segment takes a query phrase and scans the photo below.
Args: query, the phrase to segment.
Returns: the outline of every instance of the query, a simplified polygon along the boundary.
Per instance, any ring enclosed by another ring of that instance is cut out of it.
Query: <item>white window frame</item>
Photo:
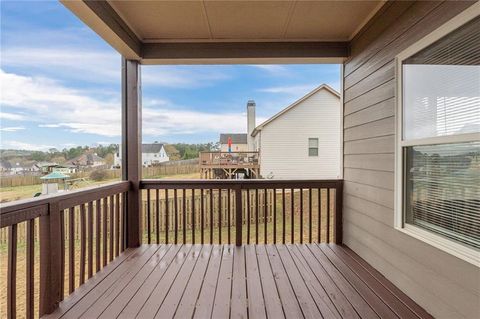
[[[319,138],[317,137],[309,137],[308,140],[308,157],[319,157],[319,145],[320,147]],[[310,140],[316,140],[317,144],[316,150],[317,148],[317,155],[310,155],[310,149],[315,149],[314,147],[310,147]]]
[[[480,15],[480,3],[476,3],[406,49],[396,56],[395,61],[395,69],[397,82],[396,91],[396,136],[395,159],[395,199],[394,228],[415,238],[468,262],[480,267],[480,254],[477,250],[468,247],[429,231],[414,225],[404,223],[404,167],[403,148],[410,146],[464,142],[480,140],[480,133],[475,133],[417,139],[413,139],[406,141],[403,140],[403,85],[402,62],[406,59],[420,51]]]

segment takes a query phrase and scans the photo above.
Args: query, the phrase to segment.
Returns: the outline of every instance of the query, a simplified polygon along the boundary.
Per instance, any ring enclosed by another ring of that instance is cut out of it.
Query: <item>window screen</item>
[[[309,141],[309,147],[308,152],[309,150],[309,156],[318,156],[318,138],[309,138],[308,143]]]
[[[476,133],[480,133],[480,31],[480,18],[476,18],[409,58],[402,62],[403,84],[403,129],[402,140],[404,171],[404,219],[406,224],[412,224],[477,249],[480,248],[480,142]],[[416,145],[416,140],[430,138],[432,145],[424,145],[425,141]],[[444,138],[456,135],[454,143]]]

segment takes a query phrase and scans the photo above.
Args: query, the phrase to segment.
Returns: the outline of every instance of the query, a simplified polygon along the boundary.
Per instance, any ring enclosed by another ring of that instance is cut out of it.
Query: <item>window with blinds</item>
[[[318,138],[309,138],[308,141],[309,146],[308,151],[309,156],[318,156],[318,146],[319,142]]]
[[[478,17],[408,58],[402,61],[402,137],[401,141],[403,169],[404,222],[424,229],[476,249],[480,249],[480,61],[480,18]]]

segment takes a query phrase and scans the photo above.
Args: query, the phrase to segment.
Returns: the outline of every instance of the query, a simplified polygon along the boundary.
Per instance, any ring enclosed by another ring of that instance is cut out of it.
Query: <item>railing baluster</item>
[[[95,221],[96,231],[95,241],[96,249],[95,258],[96,260],[95,265],[96,263],[96,267],[95,271],[97,272],[100,271],[100,266],[101,268],[100,261],[100,251],[101,247],[100,243],[101,239],[101,201],[99,198],[96,202],[95,207],[96,223]]]
[[[267,194],[267,189],[264,189],[264,207],[263,211],[264,233],[264,243],[267,244],[267,205],[268,201]]]
[[[343,206],[343,184],[341,181],[337,181],[337,185],[335,190],[335,194],[336,198],[334,215],[335,217],[335,243],[338,244],[342,244],[343,240],[343,210],[342,212]]]
[[[93,202],[89,202],[88,205],[88,278],[91,278],[93,275]]]
[[[149,188],[147,191],[147,204],[146,202],[147,208],[146,216],[147,224],[147,240],[148,244],[151,244],[151,224],[150,217],[151,213],[150,208],[151,205],[150,190]]]
[[[74,207],[70,207],[72,208],[69,208],[69,293],[71,294],[75,289],[75,211]]]
[[[115,213],[116,229],[115,250],[115,256],[119,256],[120,235],[120,198],[119,194],[117,194],[115,195],[116,199],[116,208]]]
[[[16,279],[17,257],[17,224],[9,226],[8,237],[8,254],[7,277],[7,318],[16,318]]]
[[[156,189],[156,243],[160,245],[160,206],[159,189]]]
[[[250,244],[250,236],[251,230],[250,232],[251,220],[251,213],[250,196],[250,189],[247,189],[247,194],[246,192],[247,198],[247,244]]]
[[[174,192],[174,243],[177,244],[178,242],[178,201],[177,194],[177,190],[175,187]]]
[[[303,211],[303,190],[301,187],[300,192],[300,244],[303,244],[303,228],[304,224]]]
[[[230,246],[231,242],[231,190],[229,187],[227,190],[227,223],[228,231],[227,229],[228,235],[228,243]]]
[[[294,243],[294,217],[295,213],[294,208],[294,190],[292,187],[291,192],[291,243]]]
[[[203,246],[204,242],[204,230],[205,226],[204,221],[204,190],[202,189],[200,189],[201,208],[201,217],[200,215],[201,221],[200,219],[201,225],[201,243]]]
[[[330,188],[327,188],[327,207],[326,226],[326,242],[329,243],[330,243]]]
[[[35,220],[27,220],[26,231],[26,291],[25,295],[26,299],[26,318],[34,318],[34,256]]]
[[[219,239],[219,244],[222,244],[222,190],[220,189],[218,189],[218,221]]]
[[[242,245],[242,237],[243,233],[242,228],[243,224],[242,207],[242,191],[240,187],[236,187],[238,188],[235,188],[235,215],[236,239],[236,246],[238,246]]]
[[[312,243],[312,188],[309,188],[309,217],[308,221],[309,229],[309,243]]]
[[[183,239],[183,244],[186,244],[186,222],[187,218],[186,205],[186,190],[184,187],[183,192],[183,198],[182,217]]]
[[[192,189],[192,208],[191,221],[192,239],[192,244],[195,244],[195,215],[196,217],[195,210],[195,189]]]
[[[214,206],[213,195],[213,191],[214,190],[210,189],[210,244],[213,244],[213,229],[214,223],[213,216],[214,218],[213,212]]]
[[[276,225],[277,219],[277,213],[276,208],[277,210],[276,201],[276,189],[273,189],[273,243],[276,244],[277,232],[276,234],[277,228],[276,230],[277,223]]]
[[[168,244],[169,242],[169,202],[168,193],[168,189],[165,189],[165,243]]]
[[[83,284],[85,280],[85,267],[86,259],[85,261],[86,249],[86,224],[85,217],[86,219],[85,212],[85,204],[81,204],[80,207],[80,226],[81,236],[80,241],[81,239],[80,248],[80,260],[79,281],[79,285]]]
[[[110,263],[113,259],[114,255],[114,205],[114,197],[110,195],[109,201],[110,205],[109,206],[109,259]]]
[[[318,188],[318,225],[318,243],[321,243],[321,222],[322,202],[322,189],[320,188]]]
[[[106,197],[104,198],[103,199],[103,216],[102,220],[103,220],[102,224],[103,230],[103,252],[103,266],[104,268],[107,264],[108,260],[107,259],[108,254],[107,247],[108,232],[107,227],[108,204],[108,198]]]
[[[61,279],[60,284],[60,290],[61,294],[60,297],[60,301],[64,299],[65,270],[65,218],[64,214],[65,212],[66,211],[63,210],[59,211],[60,225],[60,253],[61,253],[60,257],[61,261],[60,276]]]
[[[286,242],[286,207],[285,190],[283,187],[282,192],[282,244],[285,244]]]
[[[256,188],[255,191],[255,243],[257,244],[260,242],[258,241],[259,235],[259,231],[258,227],[259,219],[259,201],[258,188]]]

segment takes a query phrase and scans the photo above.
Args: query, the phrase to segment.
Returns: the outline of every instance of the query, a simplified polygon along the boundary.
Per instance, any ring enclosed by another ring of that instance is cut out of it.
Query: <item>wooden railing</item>
[[[199,163],[201,167],[212,167],[210,166],[221,167],[223,166],[228,167],[236,166],[243,167],[257,167],[259,164],[259,152],[251,152],[248,151],[244,152],[200,152],[199,157]]]
[[[126,193],[129,189],[129,182],[117,182],[102,186],[5,204],[0,206],[0,228],[8,228],[7,256],[8,255],[6,284],[7,306],[6,314],[8,318],[22,317],[33,318],[37,309],[40,316],[53,311],[61,300],[103,268],[125,249],[125,233],[124,202]],[[24,251],[18,244],[18,232],[20,228],[26,232]],[[21,268],[17,261],[25,259],[25,269],[23,274],[17,274],[17,269]],[[25,299],[20,308],[17,303],[23,295],[24,291]],[[23,288],[17,285],[17,278],[21,279]],[[39,289],[38,300],[35,293]],[[18,309],[24,309],[20,314]]]
[[[148,243],[211,243],[234,243],[238,245],[254,243],[267,243],[342,242],[342,190],[343,182],[339,180],[142,180],[140,187],[143,191],[143,231],[144,241]]]

